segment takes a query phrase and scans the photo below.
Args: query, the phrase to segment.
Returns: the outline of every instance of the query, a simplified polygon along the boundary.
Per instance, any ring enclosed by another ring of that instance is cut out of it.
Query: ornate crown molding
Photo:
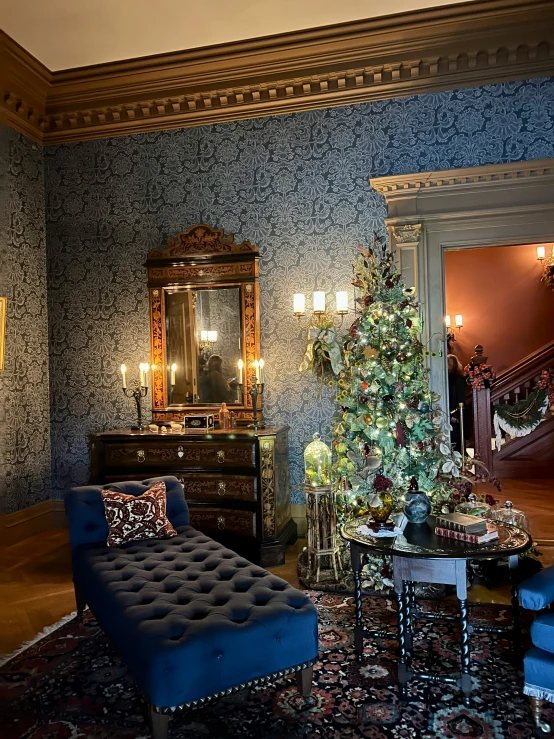
[[[27,58],[28,80],[35,74],[40,95],[31,96],[28,86],[12,82],[10,68],[1,76],[3,97],[0,106],[4,118],[15,127],[47,144],[206,124],[364,102],[373,100],[554,74],[554,7],[551,0],[476,0],[472,2],[217,46],[51,73],[2,33],[0,45],[15,47]]]
[[[406,197],[412,198],[422,191],[427,191],[439,189],[444,192],[454,189],[459,194],[464,188],[473,188],[481,186],[488,186],[495,183],[503,186],[516,180],[547,180],[551,181],[554,174],[554,159],[547,159],[522,162],[505,163],[451,170],[383,177],[370,179],[370,185],[384,196],[387,200],[391,198]]]

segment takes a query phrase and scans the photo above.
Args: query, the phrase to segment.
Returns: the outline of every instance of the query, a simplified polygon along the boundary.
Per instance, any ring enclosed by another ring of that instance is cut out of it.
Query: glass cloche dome
[[[321,439],[319,433],[314,433],[312,442],[308,444],[304,452],[305,474],[305,483],[313,487],[329,485],[331,481],[331,462],[332,456],[331,451],[327,445]]]

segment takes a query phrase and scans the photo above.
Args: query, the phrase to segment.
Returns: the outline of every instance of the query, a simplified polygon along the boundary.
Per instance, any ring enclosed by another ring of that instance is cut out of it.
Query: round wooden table
[[[514,576],[519,554],[528,550],[532,545],[532,538],[525,530],[495,520],[500,538],[488,544],[476,545],[435,535],[435,516],[430,516],[424,524],[407,524],[403,532],[395,537],[376,537],[359,533],[360,526],[373,523],[368,516],[347,521],[341,528],[341,537],[350,543],[352,568],[355,582],[355,606],[356,610],[355,643],[357,659],[363,661],[363,636],[384,636],[376,632],[364,632],[362,620],[361,558],[363,554],[379,554],[392,556],[394,587],[398,605],[398,620],[397,635],[399,646],[399,663],[398,676],[402,697],[406,694],[407,681],[413,678],[456,684],[463,691],[465,705],[471,705],[470,651],[470,632],[512,633],[516,655],[519,655],[520,641],[519,598]],[[472,559],[492,559],[508,558],[512,593],[512,629],[493,626],[470,626],[467,596],[467,562]],[[417,619],[459,620],[461,631],[461,674],[456,676],[417,672],[412,667],[413,622]],[[417,610],[414,591],[414,582],[433,583],[455,585],[459,606],[459,616],[423,613]]]

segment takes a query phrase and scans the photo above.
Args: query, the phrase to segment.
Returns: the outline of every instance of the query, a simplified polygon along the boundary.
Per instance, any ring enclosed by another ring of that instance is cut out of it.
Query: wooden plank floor
[[[10,653],[24,642],[32,638],[45,627],[55,623],[75,609],[75,604],[72,584],[68,530],[62,529],[52,529],[3,550],[2,555],[3,565],[0,577],[0,653]],[[500,496],[501,500],[511,499],[515,506],[523,508],[529,516],[531,531],[535,539],[551,543],[538,546],[543,553],[542,561],[545,566],[554,563],[554,480],[516,480],[504,482],[504,489]],[[296,566],[297,556],[306,542],[300,539],[287,553],[285,564],[271,570],[299,588]],[[489,591],[483,586],[476,586],[471,589],[471,601],[509,603],[509,594],[506,588]]]

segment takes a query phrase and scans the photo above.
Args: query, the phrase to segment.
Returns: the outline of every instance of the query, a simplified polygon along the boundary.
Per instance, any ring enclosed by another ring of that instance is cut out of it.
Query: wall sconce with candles
[[[322,328],[326,326],[333,326],[337,329],[341,327],[348,312],[348,293],[345,291],[336,292],[335,312],[326,309],[326,296],[324,291],[314,291],[312,301],[313,306],[312,313],[308,320],[303,325],[302,318],[306,315],[304,294],[294,294],[293,299],[293,312],[302,328]]]
[[[537,248],[537,260],[541,263],[542,269],[542,273],[541,280],[545,282],[550,289],[554,290],[554,246],[553,244],[551,254],[548,258],[546,255],[546,245],[539,245]]]
[[[448,351],[450,351],[451,344],[456,342],[457,340],[455,331],[451,324],[451,318],[450,314],[445,316],[446,333],[447,339]],[[455,329],[459,332],[463,326],[463,318],[462,314],[456,314],[454,318],[455,322]]]
[[[201,350],[205,351],[212,352],[215,344],[217,342],[218,334],[217,330],[200,330],[200,337],[199,346]]]

